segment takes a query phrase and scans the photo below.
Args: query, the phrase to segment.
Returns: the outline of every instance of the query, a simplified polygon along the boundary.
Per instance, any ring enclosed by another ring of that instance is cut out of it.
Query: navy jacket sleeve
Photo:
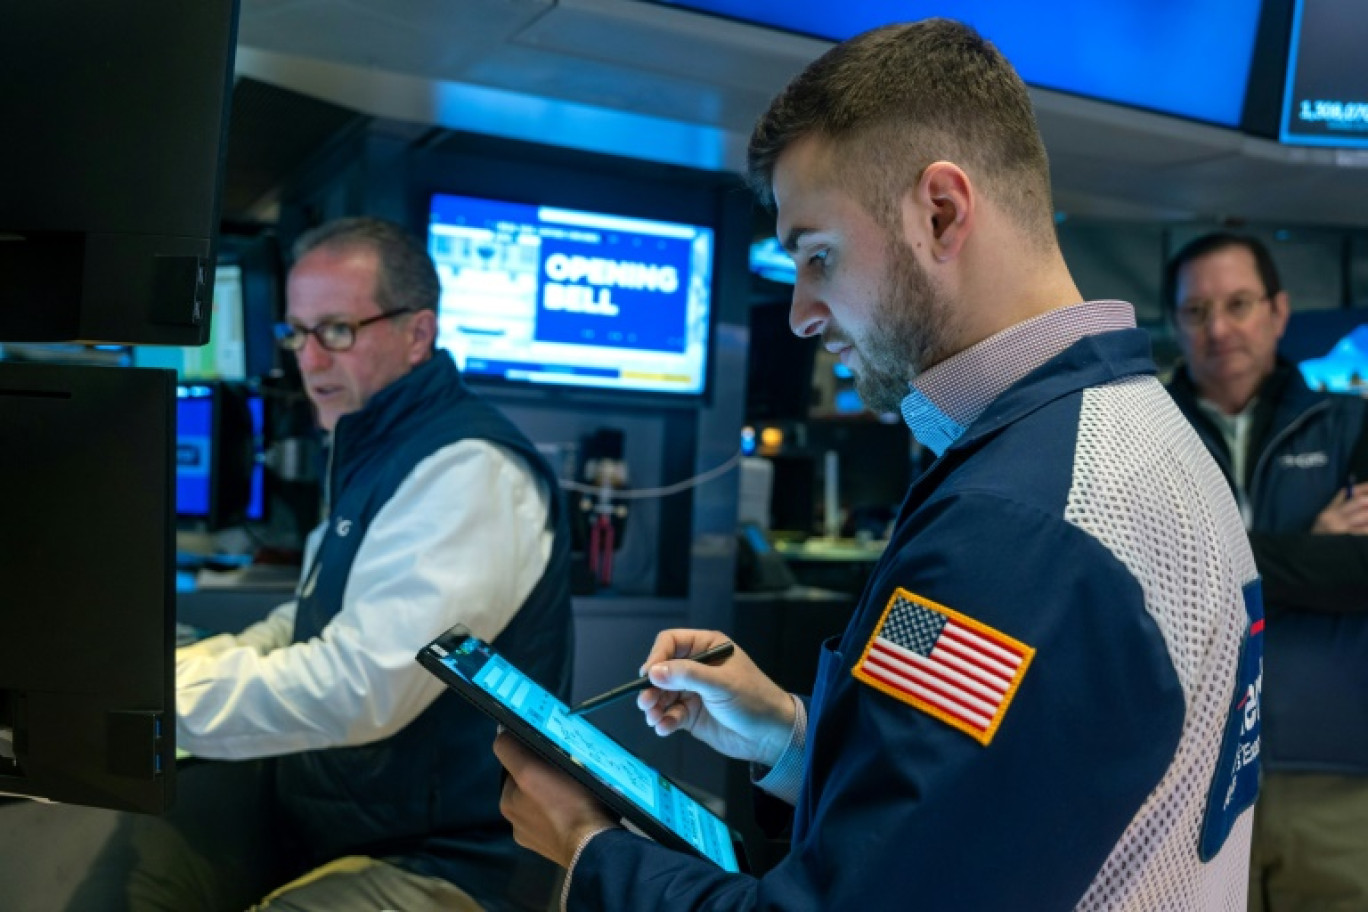
[[[1250,531],[1250,542],[1262,580],[1266,602],[1271,613],[1282,611],[1303,611],[1333,613],[1368,613],[1368,536],[1315,534],[1309,531],[1278,533]],[[1359,436],[1350,459],[1352,475],[1362,483],[1368,484],[1368,427],[1366,423]]]
[[[1072,909],[1172,761],[1184,719],[1184,697],[1162,635],[1147,610],[1139,583],[1098,541],[1064,520],[989,494],[959,494],[916,514],[917,529],[884,559],[838,649],[827,650],[813,699],[804,779],[791,853],[763,878],[732,874],[625,832],[607,832],[590,842],[571,875],[570,909],[637,910],[816,910],[874,908],[939,909]],[[918,708],[870,687],[851,675],[889,600],[899,588],[941,604],[1037,650],[991,741],[985,745]]]

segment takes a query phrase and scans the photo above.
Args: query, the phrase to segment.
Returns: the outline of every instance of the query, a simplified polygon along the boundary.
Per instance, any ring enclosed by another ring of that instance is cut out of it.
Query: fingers
[[[1317,518],[1311,531],[1324,534],[1368,534],[1368,486],[1359,485],[1355,488],[1353,496],[1349,496],[1341,489]]]
[[[667,691],[688,691],[698,694],[708,703],[731,699],[735,694],[739,657],[735,654],[719,665],[705,664],[684,659],[674,659],[650,665],[646,673],[657,688]]]
[[[516,780],[525,772],[531,760],[536,759],[530,750],[515,737],[505,731],[500,731],[493,743],[493,751],[500,762],[508,772],[511,779]]]
[[[645,722],[656,730],[657,734],[664,736],[679,730],[690,730],[701,711],[702,705],[697,695],[680,693],[672,691],[655,691],[662,695],[662,699],[652,706],[644,708]]]
[[[670,629],[659,633],[639,672],[644,676],[650,666],[669,660],[688,656],[727,641],[729,637],[719,632],[687,629]]]

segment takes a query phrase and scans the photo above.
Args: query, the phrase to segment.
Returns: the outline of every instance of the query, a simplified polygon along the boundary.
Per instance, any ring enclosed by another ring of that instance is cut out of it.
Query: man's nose
[[[826,305],[805,290],[800,283],[795,285],[790,308],[790,326],[793,333],[802,338],[809,338],[821,334],[830,320],[830,312]]]
[[[297,363],[302,373],[310,373],[325,369],[331,361],[331,352],[324,348],[316,336],[310,332],[305,338],[305,345],[296,352]]]
[[[1204,326],[1208,337],[1215,338],[1223,337],[1234,327],[1236,322],[1224,308],[1218,307],[1213,307]]]

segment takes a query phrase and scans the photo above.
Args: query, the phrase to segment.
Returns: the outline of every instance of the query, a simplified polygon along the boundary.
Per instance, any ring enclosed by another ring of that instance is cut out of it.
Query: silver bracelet
[[[611,826],[605,826],[590,832],[581,838],[566,869],[566,875],[563,882],[560,900],[560,906],[561,912],[566,912],[573,870],[590,841],[596,836],[602,833],[615,828]]]

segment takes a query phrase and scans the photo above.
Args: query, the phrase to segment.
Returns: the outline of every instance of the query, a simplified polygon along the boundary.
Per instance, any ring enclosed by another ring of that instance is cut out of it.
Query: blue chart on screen
[[[711,227],[437,193],[431,200],[428,245],[443,285],[438,317],[438,345],[451,351],[465,374],[525,382],[689,395],[702,394],[706,382],[713,252]]]
[[[724,869],[735,872],[740,869],[726,825],[657,772],[589,722],[569,715],[565,705],[499,656],[472,651],[448,654],[443,660],[446,665],[499,700],[609,786]]]

